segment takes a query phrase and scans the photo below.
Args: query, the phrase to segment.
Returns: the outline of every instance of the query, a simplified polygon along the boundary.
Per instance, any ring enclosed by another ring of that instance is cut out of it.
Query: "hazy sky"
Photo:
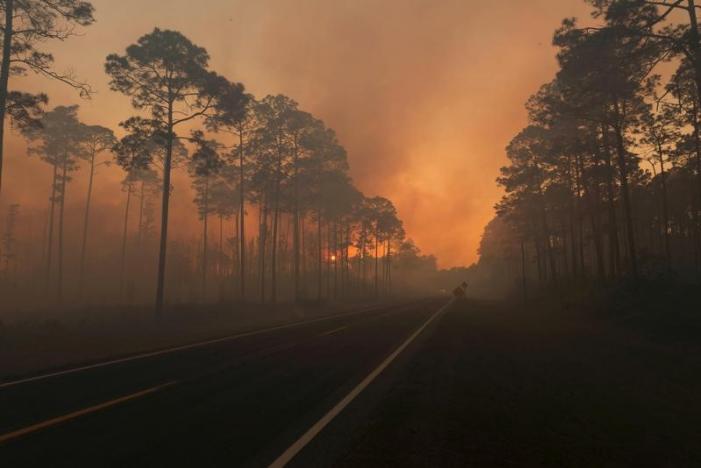
[[[407,231],[424,252],[435,254],[444,268],[474,262],[482,228],[493,215],[493,206],[501,194],[494,181],[505,161],[504,148],[512,136],[527,122],[522,103],[542,84],[551,79],[555,70],[554,49],[550,46],[552,34],[564,16],[589,17],[584,0],[503,0],[496,2],[456,0],[94,0],[97,22],[77,38],[52,46],[59,69],[70,68],[89,81],[98,92],[92,100],[83,102],[66,87],[32,76],[15,82],[13,88],[48,91],[52,105],[80,103],[82,121],[113,127],[132,114],[127,97],[109,91],[103,68],[105,55],[123,51],[126,46],[155,27],[177,29],[210,52],[212,69],[242,83],[258,97],[281,92],[297,100],[302,108],[319,116],[336,130],[348,150],[353,180],[368,195],[383,195],[394,200]],[[15,136],[10,141],[3,203],[14,202],[45,207],[50,181],[49,167],[25,155],[24,143]],[[175,179],[174,222],[176,229],[197,224],[188,183],[182,174]],[[96,194],[102,216],[122,204],[117,185],[121,175],[115,168],[101,171],[102,182]],[[72,201],[76,210],[82,201],[83,179],[79,173],[68,191],[77,194]]]

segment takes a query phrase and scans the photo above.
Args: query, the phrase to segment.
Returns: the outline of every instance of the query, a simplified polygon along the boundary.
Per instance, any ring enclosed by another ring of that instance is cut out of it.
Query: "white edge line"
[[[272,468],[281,468],[285,466],[310,442],[367,387],[402,353],[404,349],[408,346],[427,328],[429,324],[450,306],[453,302],[452,298],[449,303],[442,307],[437,311],[418,329],[407,339],[375,369],[368,375],[352,390],[327,413],[310,428],[282,454],[273,462],[269,466]]]
[[[65,370],[49,373],[8,382],[0,383],[0,389],[3,389],[22,384],[46,379],[112,365],[168,354],[184,350],[202,347],[217,343],[271,332],[283,329],[291,328],[318,322],[356,315],[363,313],[370,313],[383,307],[377,307],[343,314],[339,314],[286,324],[273,327],[246,332],[215,339],[149,352],[127,357],[105,361],[93,364]]]

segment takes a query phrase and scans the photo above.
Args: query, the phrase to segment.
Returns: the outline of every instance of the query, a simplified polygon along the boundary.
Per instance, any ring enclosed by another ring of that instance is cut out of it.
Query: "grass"
[[[158,349],[222,336],[244,330],[258,328],[347,311],[353,308],[363,308],[366,304],[343,305],[339,304],[310,304],[301,305],[283,304],[276,306],[264,306],[252,304],[207,305],[176,306],[167,310],[162,318],[156,319],[151,308],[139,307],[108,307],[55,311],[47,314],[5,324],[0,323],[0,379],[6,380],[27,374]]]

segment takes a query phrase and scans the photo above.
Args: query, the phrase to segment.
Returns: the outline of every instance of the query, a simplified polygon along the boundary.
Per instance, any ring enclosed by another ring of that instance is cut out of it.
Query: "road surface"
[[[320,319],[169,350],[0,384],[0,458],[4,466],[253,466],[282,465],[294,459],[356,396],[364,391],[401,354],[411,348],[412,342],[439,317],[447,299],[422,301]]]
[[[201,345],[0,387],[0,467],[86,466],[221,466],[360,467],[393,466],[402,467],[696,467],[701,466],[701,403],[701,347],[697,341],[682,341],[659,333],[643,334],[612,320],[535,302],[532,306],[464,300],[444,309],[445,301],[422,301],[237,336]]]

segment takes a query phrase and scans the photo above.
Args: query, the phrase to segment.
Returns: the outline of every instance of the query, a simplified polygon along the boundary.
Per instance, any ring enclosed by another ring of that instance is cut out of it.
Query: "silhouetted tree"
[[[240,209],[239,168],[226,163],[226,158],[221,158],[221,167],[217,176],[210,181],[208,186],[210,212],[218,216],[219,222],[219,242],[217,262],[217,273],[222,281],[228,268],[224,268],[226,256],[224,248],[224,220],[234,219],[234,225],[233,251],[231,258],[232,263],[231,277],[240,275],[240,250],[239,235]],[[223,295],[224,287],[222,282],[220,289]]]
[[[322,286],[323,272],[323,246],[322,225],[324,220],[325,204],[326,198],[334,184],[325,184],[329,179],[329,174],[348,171],[347,155],[345,149],[340,145],[334,131],[328,128],[320,120],[314,120],[309,131],[304,134],[300,142],[306,154],[305,160],[300,162],[303,166],[305,184],[307,188],[306,196],[309,201],[310,208],[315,214],[317,225],[317,300],[321,300],[323,292]]]
[[[213,210],[210,191],[213,179],[220,174],[224,163],[219,154],[219,145],[216,141],[205,139],[202,132],[195,131],[191,138],[196,148],[190,160],[188,169],[192,178],[196,194],[195,202],[198,208],[199,216],[203,223],[201,278],[202,297],[206,299],[207,289],[207,272],[209,267],[208,256],[208,221],[209,215]]]
[[[229,83],[226,79],[207,69],[209,57],[205,49],[197,46],[179,32],[157,29],[142,37],[134,44],[128,47],[125,55],[112,54],[107,57],[105,68],[110,78],[110,87],[131,97],[133,107],[148,110],[164,134],[165,154],[163,168],[163,192],[161,214],[161,230],[156,297],[156,311],[159,315],[163,309],[170,188],[173,148],[176,127],[198,118],[212,118],[218,110],[229,110],[234,103],[245,104],[245,99],[242,85]]]
[[[579,28],[574,20],[567,19],[555,35],[560,68],[555,79],[532,97],[527,106],[531,125],[513,140],[507,151],[510,161],[499,180],[508,192],[496,208],[500,218],[509,222],[510,229],[501,229],[499,235],[512,253],[499,255],[509,264],[513,251],[520,250],[520,270],[523,282],[529,270],[528,258],[533,252],[540,280],[554,271],[581,281],[595,266],[597,280],[603,282],[607,265],[610,279],[627,272],[632,277],[653,272],[682,271],[691,267],[698,271],[701,246],[701,144],[699,118],[699,90],[696,70],[699,41],[695,16],[699,7],[691,0],[660,2],[641,0],[590,0],[601,23],[593,27]],[[659,63],[674,58],[677,69],[664,86],[661,77],[654,74]],[[496,231],[485,231],[485,236],[497,236]],[[621,268],[621,259],[627,260],[628,268]],[[649,171],[640,161],[650,162]],[[602,241],[607,234],[608,246]],[[617,221],[620,212],[624,222]]]
[[[17,254],[15,249],[16,241],[17,243],[16,231],[19,214],[20,205],[15,203],[10,205],[7,215],[5,226],[5,231],[2,237],[2,248],[0,257],[4,262],[4,270],[6,278],[10,279],[11,273],[11,265],[16,266],[16,260]]]
[[[257,138],[260,150],[266,152],[272,156],[272,168],[270,186],[272,190],[272,228],[271,251],[271,299],[274,304],[277,300],[277,294],[279,221],[281,212],[281,201],[283,184],[289,177],[289,167],[292,150],[292,141],[290,137],[290,118],[297,109],[297,103],[285,96],[277,95],[275,96],[267,96],[255,106],[256,118],[259,123]]]
[[[93,7],[89,2],[80,0],[4,0],[0,5],[0,12],[4,13],[4,21],[2,25],[2,56],[0,64],[0,194],[2,186],[4,131],[5,118],[8,114],[14,118],[22,120],[28,117],[34,119],[38,118],[38,112],[47,101],[45,94],[34,95],[8,90],[10,76],[23,74],[28,70],[65,83],[74,88],[78,89],[81,95],[89,95],[91,91],[88,85],[78,80],[71,74],[60,73],[51,68],[54,60],[52,54],[36,48],[39,44],[52,39],[63,41],[76,34],[75,26],[87,26],[93,22]]]
[[[290,176],[292,180],[292,192],[293,204],[292,208],[293,220],[293,272],[294,294],[295,301],[300,301],[301,244],[301,219],[304,215],[304,208],[302,204],[301,186],[303,177],[301,173],[303,166],[302,159],[306,157],[302,143],[306,135],[313,131],[314,125],[314,120],[312,115],[306,112],[295,109],[291,109],[287,118],[287,130],[290,141],[290,147],[292,154],[291,162],[292,168]]]
[[[85,125],[82,130],[84,132],[83,141],[85,148],[84,156],[88,163],[88,185],[85,208],[83,226],[83,234],[81,247],[79,287],[82,295],[84,286],[85,270],[85,265],[87,257],[87,249],[89,226],[89,218],[92,199],[93,185],[96,167],[100,165],[108,165],[109,161],[104,161],[96,163],[96,159],[100,154],[113,148],[116,143],[116,139],[111,129],[96,125],[89,126]]]
[[[235,168],[238,176],[238,198],[239,204],[237,220],[237,235],[238,239],[237,250],[239,277],[239,294],[242,301],[246,301],[246,234],[245,230],[246,220],[245,204],[248,196],[246,183],[248,168],[249,139],[252,139],[257,125],[255,110],[257,103],[252,95],[245,94],[229,103],[223,103],[213,118],[208,119],[208,124],[211,129],[224,131],[234,135],[238,140],[228,159],[228,163]]]
[[[128,234],[129,219],[132,195],[134,192],[136,180],[136,171],[128,172],[125,178],[122,182],[122,189],[126,194],[122,233],[120,264],[119,299],[124,301],[125,277],[127,269],[127,256]]]
[[[85,153],[84,141],[85,135],[84,130],[85,126],[79,122],[77,115],[78,106],[60,106],[43,115],[40,128],[29,127],[25,131],[25,135],[37,145],[30,148],[29,154],[37,154],[53,168],[52,185],[50,201],[46,271],[46,286],[50,286],[55,208],[57,201],[59,205],[58,231],[57,286],[57,297],[60,303],[63,298],[64,217],[67,186],[70,179],[70,173],[78,169],[77,158],[84,157]]]

